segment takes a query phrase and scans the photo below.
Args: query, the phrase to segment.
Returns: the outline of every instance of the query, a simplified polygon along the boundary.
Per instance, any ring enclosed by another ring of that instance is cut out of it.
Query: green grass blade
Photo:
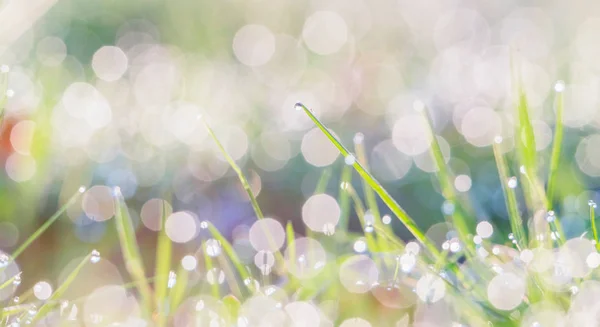
[[[142,308],[148,312],[152,312],[152,292],[148,282],[147,282],[142,259],[136,239],[135,231],[126,205],[119,188],[117,186],[114,190],[115,208],[115,220],[116,228],[127,270],[135,282],[141,298]]]
[[[72,205],[73,205],[78,197],[85,191],[85,187],[81,187],[64,205],[60,207],[58,211],[53,215],[41,226],[32,234],[13,252],[11,256],[11,260],[14,260],[20,255],[42,234]]]
[[[363,229],[363,232],[365,236],[367,247],[372,254],[380,251],[379,247],[376,239],[374,235],[374,231],[368,232],[366,230],[366,225],[364,216],[366,212],[365,207],[357,193],[351,185],[347,185],[347,191],[352,199],[354,203],[355,207],[355,212],[356,212],[360,222]],[[372,227],[375,229],[375,226]]]
[[[5,281],[4,283],[0,284],[0,290],[1,290],[9,286],[13,285],[13,281],[14,283],[15,279],[20,278],[21,273],[18,273],[13,276]]]
[[[210,283],[211,295],[215,298],[219,299],[220,297],[220,286],[218,282],[212,282],[214,283]],[[203,256],[207,273],[211,271],[214,267],[214,265],[213,258],[205,254]],[[218,279],[218,276],[213,276],[214,279]]]
[[[59,301],[72,283],[73,283],[84,266],[90,263],[90,260],[94,254],[95,256],[95,249],[83,259],[67,277],[64,281],[54,292],[47,301],[47,302],[43,304],[33,318],[34,322],[46,316],[52,309],[52,303]]]
[[[228,153],[223,146],[212,129],[204,119],[203,121],[209,134],[228,163],[237,175],[244,189],[249,197],[251,204],[258,219],[264,218],[262,211],[250,186],[247,179],[240,168],[232,157]]]
[[[440,185],[444,198],[454,204],[455,208],[454,212],[450,216],[453,227],[458,233],[459,237],[470,254],[474,254],[474,247],[469,236],[473,234],[475,222],[468,217],[472,217],[466,211],[466,207],[463,203],[463,199],[459,197],[455,190],[453,180],[453,176],[446,162],[437,138],[434,132],[432,122],[423,103],[419,101],[415,103],[415,109],[421,112],[427,127],[431,141],[430,148],[430,154],[437,168],[436,175]]]
[[[161,229],[159,229],[156,254],[154,293],[155,305],[158,313],[157,326],[162,327],[166,325],[167,315],[168,314],[166,306],[167,304],[167,295],[169,274],[171,270],[172,250],[172,243],[165,231],[165,223],[168,215],[167,208],[167,202],[162,199],[161,206]]]
[[[379,208],[378,208],[376,196],[372,188],[363,180],[363,191],[365,196],[365,200],[370,213],[374,216],[375,224],[380,225],[381,219]],[[364,135],[360,134],[356,134],[353,140],[354,142],[354,146],[357,158],[366,171],[370,170],[364,144]]]
[[[183,301],[188,287],[189,275],[189,271],[185,270],[181,264],[177,271],[177,279],[175,284],[169,291],[168,297],[169,299],[169,308],[170,312],[174,312],[179,306]]]
[[[548,210],[552,210],[553,206],[556,177],[560,160],[563,135],[563,122],[564,100],[564,96],[563,92],[564,88],[564,82],[560,81],[555,85],[556,95],[555,103],[556,109],[556,119],[551,158],[549,172],[546,195],[548,206]]]
[[[600,245],[598,232],[596,222],[596,217],[595,213],[596,203],[592,202],[590,202],[589,207],[589,215],[593,237],[593,238],[595,242],[596,249],[600,251]]]
[[[439,257],[439,251],[431,241],[427,239],[425,235],[416,224],[414,221],[400,206],[382,186],[359,162],[356,162],[352,165],[357,172],[369,185],[378,195],[381,199],[413,235],[431,254],[435,258]],[[302,109],[316,125],[326,136],[344,157],[348,156],[350,153],[346,148],[312,112],[312,111],[302,104],[296,104],[296,109]]]
[[[233,264],[241,278],[245,280],[251,277],[248,271],[234,249],[230,242],[220,233],[216,227],[209,223],[208,225],[208,229],[214,239],[215,238],[220,243],[222,248]],[[203,256],[207,256],[206,254]]]
[[[337,228],[345,232],[348,228],[349,219],[350,215],[350,199],[349,195],[347,191],[347,186],[351,185],[352,179],[352,167],[348,165],[344,165],[343,169],[342,169],[340,185],[338,197],[337,199],[340,207],[341,213]]]
[[[328,184],[330,180],[332,175],[332,171],[330,167],[326,167],[323,171],[318,181],[317,185],[315,189],[314,194],[320,194],[325,193]]]
[[[513,232],[518,245],[523,249],[528,244],[526,235],[518,209],[516,196],[513,188],[508,185],[509,182],[508,167],[499,147],[499,142],[494,142],[493,146],[493,150],[496,162],[500,180],[509,216],[509,220],[512,232]],[[500,141],[498,138],[496,141]]]

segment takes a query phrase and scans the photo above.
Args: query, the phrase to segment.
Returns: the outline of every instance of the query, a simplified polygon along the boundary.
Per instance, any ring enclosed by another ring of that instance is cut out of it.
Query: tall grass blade
[[[589,209],[590,207],[589,214],[590,222],[596,249],[600,251],[600,247],[599,236],[597,227],[596,223],[596,219],[595,210],[597,206],[595,202],[593,202],[593,201],[589,203]]]
[[[453,227],[458,233],[459,237],[470,253],[474,254],[474,247],[469,236],[473,234],[475,222],[469,217],[473,217],[466,212],[466,209],[463,199],[460,198],[455,190],[454,186],[452,173],[446,162],[438,140],[434,132],[432,122],[423,103],[417,100],[414,105],[416,110],[421,112],[426,124],[431,142],[430,147],[430,153],[437,169],[436,173],[444,198],[452,203],[456,208],[450,216]]]
[[[115,220],[116,228],[127,270],[135,282],[141,298],[143,309],[150,313],[152,309],[152,292],[146,277],[140,252],[136,238],[135,231],[126,205],[120,190],[117,186],[114,190],[115,210]]]
[[[156,253],[155,278],[154,289],[154,295],[156,310],[158,315],[157,320],[157,326],[161,327],[165,326],[167,318],[167,295],[169,278],[169,274],[171,270],[172,250],[172,243],[166,233],[165,224],[167,217],[167,204],[165,200],[161,200],[161,228],[158,233],[158,237]]]
[[[431,254],[435,258],[440,256],[439,250],[435,246],[425,235],[416,224],[414,221],[400,206],[373,176],[358,162],[354,162],[352,166],[354,167],[357,172],[369,185],[396,216],[414,236]],[[297,102],[296,109],[304,111],[315,124],[326,136],[329,140],[338,150],[345,157],[351,153],[348,150],[312,112],[312,111],[302,104]]]
[[[517,245],[523,248],[528,244],[525,231],[523,225],[522,220],[520,216],[515,191],[514,193],[513,181],[509,180],[508,167],[501,151],[499,147],[500,139],[496,139],[493,145],[493,149],[494,155],[505,200],[510,222],[511,229],[514,234]],[[515,179],[514,183],[516,183]]]
[[[548,210],[552,210],[553,206],[556,180],[561,153],[563,134],[563,124],[564,98],[563,89],[564,91],[564,82],[560,81],[555,84],[556,96],[555,100],[556,112],[556,117],[554,134],[551,158],[549,172],[546,195],[548,206]]]
[[[259,205],[247,179],[240,168],[235,161],[229,154],[221,143],[212,129],[204,119],[203,121],[205,126],[209,134],[226,160],[237,175],[244,189],[249,197],[251,204],[256,215],[258,219],[265,218]]]

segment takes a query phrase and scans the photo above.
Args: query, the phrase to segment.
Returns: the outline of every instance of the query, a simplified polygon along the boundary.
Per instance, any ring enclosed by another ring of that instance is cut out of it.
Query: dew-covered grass
[[[509,220],[510,229],[506,234],[492,222],[477,216],[472,199],[456,189],[456,177],[444,157],[425,104],[417,100],[413,107],[426,123],[431,157],[436,168],[433,180],[444,198],[443,215],[445,220],[427,229],[419,224],[419,214],[406,211],[370,171],[364,135],[357,133],[352,140],[353,152],[305,104],[297,103],[294,108],[306,115],[342,155],[340,175],[328,167],[323,170],[313,194],[303,206],[304,229],[295,228],[291,221],[283,223],[264,213],[244,171],[227,151],[207,122],[202,120],[211,140],[235,173],[252,207],[256,220],[248,231],[248,242],[254,251],[253,264],[241,259],[242,254],[212,222],[195,220],[191,214],[171,207],[171,191],[154,200],[144,216],[153,218],[158,242],[149,252],[137,236],[131,212],[119,186],[111,189],[113,224],[126,277],[122,283],[107,283],[80,297],[67,296],[68,291],[91,274],[102,274],[101,265],[115,266],[96,249],[78,260],[58,285],[39,280],[31,289],[23,289],[18,260],[35,241],[89,190],[82,187],[54,214],[11,253],[2,253],[0,259],[0,294],[4,300],[0,318],[3,326],[239,326],[332,326],[355,327],[384,326],[528,326],[597,326],[597,301],[600,297],[598,238],[594,200],[589,201],[589,231],[580,236],[567,239],[563,229],[556,191],[563,137],[563,82],[557,82],[555,90],[556,119],[548,171],[540,165],[525,91],[519,87],[514,116],[517,121],[514,138],[517,144],[514,153],[505,151],[503,137],[497,136],[489,150],[493,153]],[[181,255],[173,249],[197,236],[189,231],[197,228],[202,242],[198,252]],[[397,236],[390,225],[395,218],[412,234],[408,239]],[[332,180],[339,184],[337,194],[328,194],[327,186]],[[154,269],[150,269],[142,253],[153,253]],[[349,228],[352,217],[357,217],[359,230]],[[353,169],[361,179],[353,180]]]

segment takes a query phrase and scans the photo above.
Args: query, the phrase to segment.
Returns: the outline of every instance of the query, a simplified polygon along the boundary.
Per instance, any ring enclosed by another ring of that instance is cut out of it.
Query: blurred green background
[[[326,192],[336,197],[343,160],[303,113],[293,109],[298,100],[308,106],[349,146],[357,132],[363,133],[373,172],[414,219],[424,228],[442,220],[443,199],[436,186],[424,128],[413,109],[415,99],[426,103],[444,151],[456,176],[455,187],[472,199],[479,220],[491,219],[503,229],[509,223],[490,145],[499,134],[510,152],[514,127],[514,97],[510,85],[510,63],[512,57],[528,94],[542,167],[540,171],[545,177],[554,122],[554,83],[565,80],[565,123],[567,130],[558,188],[562,221],[569,237],[584,232],[589,199],[600,200],[595,192],[600,174],[600,157],[595,145],[600,138],[598,104],[600,43],[596,42],[600,21],[600,4],[592,1],[422,1],[394,0],[296,1],[286,0],[160,1],[156,0],[102,1],[3,1],[0,13],[3,20],[0,63],[10,67],[8,100],[0,140],[0,249],[9,252],[42,223],[82,185],[120,186],[133,212],[142,248],[151,265],[156,234],[146,227],[140,213],[143,204],[155,197],[168,197],[175,211],[188,210],[199,220],[212,221],[226,236],[235,238],[234,227],[242,233],[254,220],[252,209],[235,176],[196,117],[200,115],[212,125],[229,152],[247,172],[265,214],[283,222],[290,220],[302,232],[301,208],[326,168],[333,173]],[[115,231],[102,200],[109,188],[96,187],[85,203],[76,203],[58,223],[24,254],[20,267],[29,281],[60,272],[71,259],[96,247],[120,267]],[[199,239],[178,247],[180,253],[198,248]],[[409,233],[394,219],[394,230],[409,240]],[[355,218],[350,227],[360,228]]]

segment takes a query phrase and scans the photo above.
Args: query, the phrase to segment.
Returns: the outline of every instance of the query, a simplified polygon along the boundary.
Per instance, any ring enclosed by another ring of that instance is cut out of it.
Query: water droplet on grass
[[[6,96],[9,98],[12,98],[15,94],[14,90],[10,89],[9,88],[6,92]]]
[[[513,176],[514,177],[510,177],[507,182],[508,187],[512,189],[516,188],[518,184],[517,178]]]
[[[554,88],[555,91],[560,93],[564,91],[565,89],[565,82],[561,80],[560,80],[556,82]]]
[[[350,154],[348,154],[344,159],[346,165],[353,165],[356,161],[356,159],[354,155]]]
[[[177,277],[175,272],[171,271],[170,270],[167,285],[167,287],[170,289],[174,287],[175,286]]]
[[[221,250],[221,245],[219,241],[211,238],[206,241],[205,246],[205,251],[208,256],[212,257],[216,257],[220,255],[222,251]]]
[[[391,222],[391,217],[388,215],[384,215],[382,218],[383,225],[384,224],[389,225]]]
[[[95,263],[99,262],[101,258],[100,255],[99,251],[95,250],[93,250],[90,257],[90,261],[91,263]]]
[[[295,102],[294,109],[297,110],[298,110],[298,111],[303,109],[304,107],[304,106],[301,102],[297,102],[296,104]]]

